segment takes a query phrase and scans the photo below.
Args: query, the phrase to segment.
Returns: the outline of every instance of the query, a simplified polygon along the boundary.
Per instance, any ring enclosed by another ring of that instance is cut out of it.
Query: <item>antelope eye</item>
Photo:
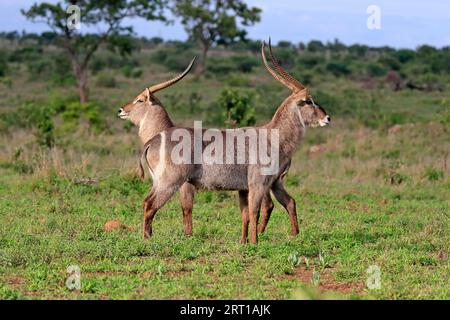
[[[299,100],[301,101],[298,101],[297,105],[299,106],[303,106],[308,102],[304,100]]]
[[[141,103],[145,102],[141,99],[140,98],[137,102]]]

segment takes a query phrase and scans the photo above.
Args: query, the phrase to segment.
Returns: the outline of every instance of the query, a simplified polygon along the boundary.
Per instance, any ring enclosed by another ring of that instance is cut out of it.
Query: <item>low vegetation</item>
[[[275,49],[281,63],[309,85],[317,102],[325,107],[332,119],[331,127],[310,129],[286,179],[287,188],[297,201],[300,230],[298,237],[290,237],[288,214],[277,204],[265,233],[257,246],[239,245],[240,216],[235,192],[206,192],[198,194],[194,214],[194,233],[189,239],[183,235],[181,208],[176,198],[156,215],[153,237],[147,241],[141,240],[142,202],[152,182],[139,180],[137,167],[140,147],[136,130],[116,117],[117,109],[147,86],[168,78],[187,64],[197,50],[188,43],[162,42],[157,39],[133,39],[139,49],[126,56],[114,55],[102,48],[88,68],[91,79],[89,104],[81,104],[71,75],[61,76],[67,62],[57,60],[58,52],[49,39],[25,35],[0,38],[0,299],[138,298],[255,299],[303,298],[450,299],[448,287],[450,187],[448,155],[450,144],[449,50],[423,46],[415,50],[399,50],[313,41],[306,44],[280,43]],[[204,120],[204,126],[240,126],[267,121],[288,92],[268,75],[259,62],[259,43],[249,42],[211,50],[206,70],[202,76],[189,76],[180,83],[157,95],[177,123],[192,126],[192,120]],[[65,284],[71,264],[81,268],[81,291],[69,290]],[[369,289],[366,284],[369,266],[379,266],[381,273],[380,289]],[[103,225],[112,219],[127,227],[106,232]]]

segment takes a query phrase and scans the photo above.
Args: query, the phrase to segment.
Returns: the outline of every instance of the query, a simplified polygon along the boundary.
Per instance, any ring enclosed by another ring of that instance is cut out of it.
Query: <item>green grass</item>
[[[414,143],[407,141],[408,131],[391,136],[379,131],[360,130],[357,137],[354,130],[346,131],[338,122],[335,128],[310,130],[311,140],[322,140],[328,151],[310,158],[304,153],[309,143],[298,153],[287,182],[289,191],[297,201],[301,232],[296,238],[289,235],[290,226],[287,214],[277,204],[267,229],[257,246],[238,244],[240,232],[240,217],[235,193],[199,193],[194,211],[194,235],[190,238],[183,236],[180,206],[176,197],[157,214],[154,225],[154,236],[145,242],[141,237],[142,201],[149,188],[149,182],[140,183],[135,174],[135,155],[116,142],[127,137],[105,136],[112,147],[112,155],[86,153],[83,167],[79,167],[75,156],[54,151],[42,157],[32,175],[8,165],[0,167],[0,298],[41,299],[54,298],[69,299],[130,298],[134,299],[175,298],[210,299],[276,299],[306,297],[318,298],[337,297],[342,298],[449,299],[448,280],[449,269],[448,258],[450,200],[448,171],[438,174],[440,157],[448,148],[444,126],[435,124],[415,126],[419,137]],[[71,291],[64,285],[68,275],[66,270],[71,264],[81,267],[81,291]],[[372,264],[381,268],[381,290],[370,290],[366,287],[367,269]],[[103,232],[103,223],[113,219],[118,220],[134,229]],[[389,179],[390,169],[407,177],[399,184],[391,184]],[[77,178],[83,175],[92,177],[97,182],[91,185],[79,184]],[[319,291],[312,291],[314,274]],[[393,161],[401,161],[401,166],[390,166]],[[346,155],[349,145],[355,150]],[[24,155],[23,162],[33,162]]]
[[[448,80],[444,91],[422,92],[407,90],[396,92],[381,87],[383,79],[377,79],[381,88],[364,91],[358,81],[314,73],[311,92],[332,116],[331,127],[308,130],[303,146],[296,155],[286,182],[287,189],[296,199],[301,234],[291,237],[288,215],[277,204],[265,234],[256,246],[239,244],[241,220],[235,193],[198,193],[194,210],[194,234],[190,238],[183,236],[181,211],[177,196],[157,214],[154,224],[154,236],[147,241],[141,240],[142,202],[150,187],[150,182],[141,183],[137,177],[139,146],[136,129],[132,129],[116,117],[116,110],[134,97],[146,86],[174,76],[163,67],[148,63],[149,51],[140,52],[143,74],[137,78],[116,77],[117,88],[96,87],[95,77],[91,77],[91,97],[101,106],[100,113],[108,130],[100,134],[89,130],[85,122],[62,132],[61,118],[55,120],[55,146],[51,149],[38,147],[33,129],[24,129],[10,120],[0,131],[0,299],[117,299],[122,298],[151,299],[156,298],[229,299],[336,298],[388,299],[448,299],[449,249],[450,176],[448,159],[450,123]],[[216,101],[225,84],[254,95],[257,123],[266,122],[288,93],[259,66],[252,73],[223,77],[188,77],[176,85],[157,94],[177,124],[192,126],[192,120],[203,120],[210,126],[218,110]],[[9,88],[0,93],[0,107],[5,119],[28,100],[43,107],[56,92],[59,97],[76,96],[75,87],[57,87],[49,81],[30,81],[24,66],[17,65]],[[67,267],[77,265],[81,270],[81,291],[71,291],[66,287]],[[366,287],[367,270],[373,264],[381,269],[381,290],[371,290]],[[103,227],[108,220],[117,220],[133,229],[104,232]],[[200,104],[193,106],[186,104],[193,91],[200,95]],[[321,144],[325,151],[316,155],[308,155],[309,146]],[[387,133],[393,124],[402,124],[399,132]]]

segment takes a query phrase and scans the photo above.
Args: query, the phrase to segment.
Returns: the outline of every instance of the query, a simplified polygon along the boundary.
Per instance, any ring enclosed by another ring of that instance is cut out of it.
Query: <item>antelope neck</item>
[[[139,129],[139,136],[141,140],[144,144],[149,141],[152,137],[165,130],[174,126],[174,125],[164,108],[160,106],[155,106],[153,105],[149,108],[155,108],[150,111],[150,109],[146,111],[143,117],[140,121],[138,125]]]
[[[279,142],[280,148],[285,155],[292,156],[298,148],[306,130],[302,116],[296,106],[293,105],[293,98],[289,97],[282,104],[266,127],[269,129],[279,129]]]

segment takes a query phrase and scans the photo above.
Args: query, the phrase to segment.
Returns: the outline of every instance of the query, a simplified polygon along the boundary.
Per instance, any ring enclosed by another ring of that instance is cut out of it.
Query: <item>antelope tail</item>
[[[147,152],[149,148],[149,146],[146,146],[144,149],[140,158],[139,165],[140,173],[140,177],[141,181],[144,181],[145,177],[144,162],[145,160],[145,163],[150,172],[151,170],[150,166],[147,160]]]
[[[139,166],[140,174],[139,173],[140,179],[143,183],[145,179],[145,174],[144,169],[142,163],[142,157],[139,162]]]

